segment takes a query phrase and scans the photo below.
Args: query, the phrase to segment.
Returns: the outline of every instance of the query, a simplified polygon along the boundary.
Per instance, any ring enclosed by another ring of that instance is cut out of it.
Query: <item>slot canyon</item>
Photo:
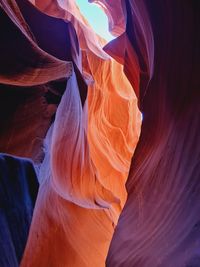
[[[86,18],[81,12],[75,0],[0,0],[0,186],[0,267],[182,267],[200,267],[200,0],[87,0],[92,5],[98,5],[107,15],[110,33],[115,37],[109,42],[95,32]]]

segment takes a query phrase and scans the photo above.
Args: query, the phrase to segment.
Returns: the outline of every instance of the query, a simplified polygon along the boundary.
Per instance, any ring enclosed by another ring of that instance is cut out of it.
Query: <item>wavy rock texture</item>
[[[111,58],[101,49],[106,42],[94,34],[73,1],[35,1],[13,0],[11,1],[1,1],[2,15],[9,30],[4,40],[5,46],[15,32],[17,42],[16,45],[22,52],[8,50],[6,55],[12,64],[20,64],[7,69],[2,68],[1,75],[1,82],[6,95],[8,90],[6,86],[10,86],[10,95],[16,94],[20,92],[25,99],[16,100],[16,107],[11,113],[3,136],[10,132],[10,140],[7,146],[2,142],[2,149],[7,152],[32,158],[40,164],[40,172],[39,176],[40,186],[28,240],[21,266],[49,267],[54,266],[104,266],[106,257],[115,226],[126,199],[126,193],[125,184],[130,166],[131,158],[140,134],[141,115],[137,106],[137,99],[131,85],[123,72],[123,66]],[[41,141],[29,153],[16,141],[15,136],[19,136],[18,140],[26,147],[28,139],[31,141],[37,138]],[[46,120],[42,117],[45,111],[52,106],[52,109]],[[16,125],[14,129],[10,129],[11,122]],[[27,127],[28,135],[22,131]],[[35,108],[29,109],[30,103]],[[43,150],[43,155],[36,154]],[[43,148],[44,134],[46,136]],[[66,83],[66,90],[62,89]],[[8,72],[12,70],[13,76]],[[37,118],[40,113],[42,118]]]
[[[41,48],[45,49],[47,45],[42,43],[40,47],[21,14],[16,2],[12,1],[0,1],[1,38],[0,47],[0,56],[1,60],[0,69],[0,104],[1,114],[0,119],[1,123],[0,136],[0,151],[19,156],[31,158],[40,163],[42,156],[42,143],[51,122],[51,118],[56,110],[56,104],[63,89],[57,90],[66,86],[66,77],[70,76],[72,67],[72,63],[62,60],[65,55],[60,55],[59,48],[50,46],[51,55]],[[51,44],[53,33],[57,32],[58,26],[57,24],[52,29],[46,32],[45,28],[41,28],[39,32],[42,36],[44,31]],[[57,38],[60,47],[64,54],[67,51],[61,48],[66,46]],[[20,1],[21,5],[27,1]],[[44,23],[47,28],[50,25]],[[36,20],[39,22],[40,17]],[[51,21],[51,25],[55,23]],[[34,18],[33,14],[30,15]]]
[[[200,153],[200,138],[199,134],[200,124],[199,114],[200,110],[200,78],[199,74],[200,51],[199,19],[200,5],[198,1],[130,1],[126,1],[126,14],[127,14],[125,51],[123,56],[118,53],[118,46],[122,45],[120,37],[106,47],[106,51],[119,58],[123,57],[125,72],[131,81],[136,72],[139,78],[139,97],[140,107],[143,114],[143,120],[141,134],[132,162],[128,180],[126,185],[128,193],[128,198],[116,228],[107,259],[107,266],[115,267],[120,266],[143,267],[167,267],[200,266],[200,173],[199,157]],[[133,67],[135,62],[137,69]]]
[[[31,158],[39,165],[39,176],[40,186],[28,240],[21,264],[22,267],[101,267],[106,265],[110,267],[179,267],[200,266],[200,228],[200,168],[199,164],[200,144],[199,136],[200,120],[199,114],[200,108],[200,79],[199,72],[200,52],[199,19],[200,3],[195,0],[185,1],[109,0],[89,0],[99,4],[108,15],[110,31],[118,37],[108,44],[98,36],[93,33],[89,25],[79,12],[74,0],[8,0],[0,0],[1,37],[0,50],[2,60],[0,68],[0,81],[4,100],[15,96],[10,109],[4,105],[3,110],[7,108],[6,119],[2,116],[3,128],[0,133],[0,143],[1,151]],[[140,136],[141,116],[140,110],[143,115],[143,122]],[[15,40],[15,50],[11,44],[11,40]]]

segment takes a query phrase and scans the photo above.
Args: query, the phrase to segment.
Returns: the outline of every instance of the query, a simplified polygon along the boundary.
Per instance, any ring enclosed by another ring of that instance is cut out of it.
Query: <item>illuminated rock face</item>
[[[200,101],[199,51],[200,39],[198,30],[200,9],[198,1],[189,1],[179,4],[175,1],[164,2],[159,0],[89,1],[100,3],[109,16],[110,28],[117,38],[105,46],[104,40],[94,34],[73,1],[35,0],[29,2],[25,0],[0,0],[0,19],[4,27],[0,28],[3,38],[0,42],[1,63],[0,68],[0,82],[4,98],[0,98],[2,110],[7,110],[6,119],[2,116],[4,130],[0,132],[0,151],[33,159],[40,166],[39,177],[40,186],[28,240],[21,264],[22,267],[102,267],[106,264],[110,267],[168,267],[199,266],[200,236],[200,178],[199,155]],[[14,96],[11,110],[4,104],[4,99],[10,99]],[[137,99],[143,115],[143,122],[140,136],[141,115],[137,105]],[[15,39],[15,50],[10,44]]]
[[[39,179],[40,187],[28,240],[22,261],[20,266],[49,266],[92,266],[104,266],[113,231],[126,199],[125,183],[128,176],[131,159],[140,134],[141,114],[137,106],[137,99],[130,83],[123,72],[123,66],[108,56],[102,48],[105,43],[102,39],[94,34],[80,13],[73,1],[33,1],[35,6],[24,0],[10,1],[1,1],[2,15],[9,34],[4,37],[3,44],[7,44],[14,32],[16,36],[16,46],[22,53],[13,52],[9,46],[5,55],[13,66],[11,76],[9,66],[0,72],[0,77],[4,94],[8,99],[20,92],[23,98],[16,99],[15,108],[10,114],[9,121],[2,135],[1,147],[4,152],[31,158],[40,165]],[[19,127],[12,129],[12,125],[19,123]],[[9,133],[9,142],[3,142]]]

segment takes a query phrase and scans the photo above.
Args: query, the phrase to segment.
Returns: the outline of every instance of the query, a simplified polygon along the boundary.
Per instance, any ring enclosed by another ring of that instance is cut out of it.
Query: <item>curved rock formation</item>
[[[137,99],[128,80],[123,73],[123,67],[104,52],[102,48],[105,42],[94,34],[73,1],[62,1],[52,2],[36,1],[31,4],[24,0],[9,1],[9,5],[5,0],[0,2],[6,19],[13,26],[6,26],[10,28],[16,26],[21,37],[18,38],[20,47],[28,52],[15,55],[20,58],[16,61],[24,63],[24,68],[12,67],[18,73],[8,79],[7,71],[2,74],[2,84],[6,84],[18,86],[22,86],[20,78],[26,79],[26,89],[32,92],[33,105],[39,108],[39,100],[35,97],[39,86],[46,89],[40,93],[46,107],[50,105],[54,108],[49,116],[51,120],[42,128],[39,136],[41,142],[35,149],[41,151],[44,135],[53,119],[54,121],[47,133],[44,143],[44,159],[40,165],[40,172],[39,176],[40,186],[28,241],[21,266],[35,266],[39,267],[52,266],[104,266],[108,249],[117,220],[126,200],[125,182],[127,177],[133,152],[139,137],[141,118],[137,105]],[[26,62],[20,57],[35,59],[33,54],[37,52],[43,57],[41,70],[40,58],[36,60],[37,65],[31,64],[33,75],[29,81],[26,76]],[[9,146],[12,153],[28,156],[36,160],[32,151],[27,155],[15,142],[14,136]],[[18,122],[21,112],[28,107],[26,102],[22,101],[21,109],[17,106],[13,112],[14,116],[14,125]],[[46,59],[61,71],[51,73],[47,70],[43,80],[43,69],[49,68]],[[28,123],[30,113],[26,113],[24,126],[29,124],[30,139],[34,139],[34,126]],[[23,127],[19,127],[11,136],[19,135],[22,143],[26,143],[26,136],[22,134]],[[61,78],[67,80],[66,90],[62,89]],[[61,102],[55,95],[62,96]],[[54,94],[49,100],[49,92]],[[11,57],[11,61],[16,62],[15,58]],[[42,158],[37,158],[39,164]],[[55,121],[53,115],[56,110]],[[87,89],[89,94],[86,99]],[[12,77],[16,77],[13,83]],[[38,125],[39,120],[34,123]],[[23,39],[27,44],[22,43]],[[3,149],[8,149],[2,145]]]
[[[167,267],[200,266],[200,228],[200,139],[199,135],[200,123],[200,78],[199,74],[200,50],[199,18],[200,4],[195,0],[178,1],[140,0],[89,0],[100,5],[108,16],[110,31],[117,37],[108,44],[93,32],[73,0],[0,0],[0,31],[2,38],[0,42],[0,78],[2,121],[3,126],[0,132],[0,148],[2,152],[30,158],[38,165],[40,186],[28,240],[21,264],[22,267],[102,267],[106,265],[110,267]],[[140,136],[141,112],[143,119]],[[11,40],[16,40],[13,48]]]
[[[120,266],[143,267],[166,267],[199,266],[200,210],[200,167],[199,163],[200,143],[199,129],[200,129],[199,105],[200,95],[199,88],[200,84],[199,67],[200,58],[199,47],[200,43],[199,24],[200,4],[196,1],[133,1],[126,1],[127,22],[126,35],[132,47],[132,54],[126,45],[124,54],[129,53],[132,60],[137,59],[139,82],[140,107],[143,114],[143,121],[140,139],[133,157],[128,180],[126,186],[128,193],[128,198],[113,237],[107,260],[107,266],[115,267]],[[132,77],[135,73],[128,58],[124,57],[124,66],[128,77]],[[113,54],[118,50],[112,51],[112,44],[105,50]],[[152,46],[152,40],[154,47],[154,55],[148,52]],[[151,25],[152,38],[150,37],[149,25]]]

